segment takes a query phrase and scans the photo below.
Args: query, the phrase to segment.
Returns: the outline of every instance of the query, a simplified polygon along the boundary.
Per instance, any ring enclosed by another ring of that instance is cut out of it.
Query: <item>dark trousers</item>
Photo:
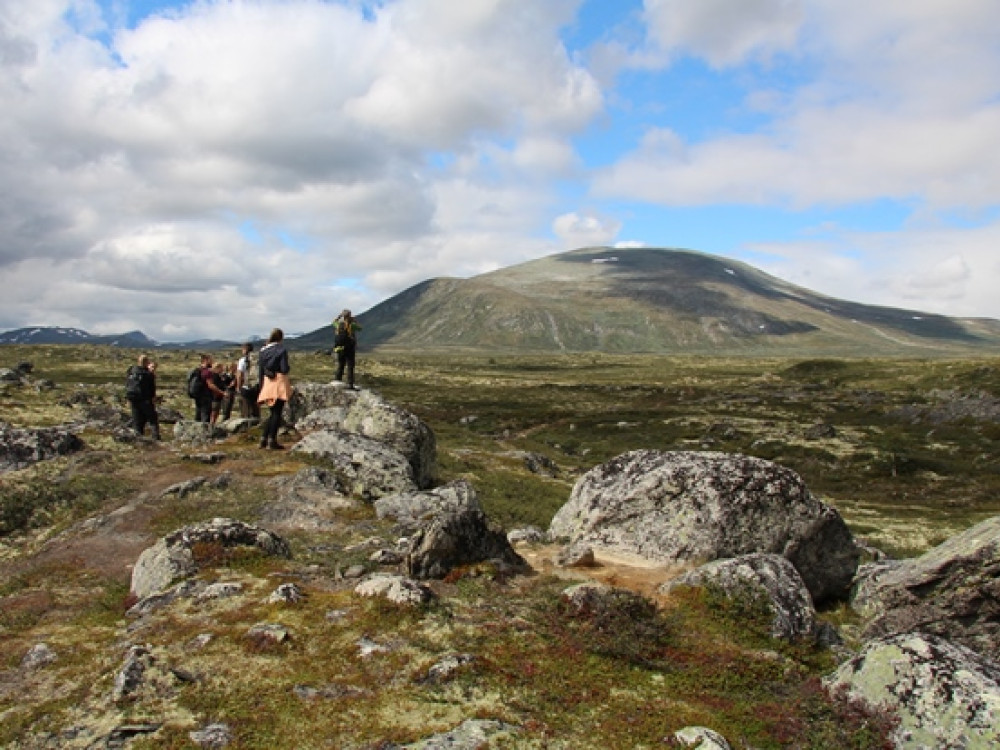
[[[211,421],[211,416],[213,401],[213,397],[211,392],[201,396],[196,399],[196,421],[207,423]]]
[[[355,359],[355,351],[352,347],[351,349],[345,348],[337,352],[338,364],[335,380],[339,381],[343,381],[346,368],[348,380],[348,386],[354,387]]]
[[[272,445],[277,443],[278,431],[282,422],[282,413],[286,402],[278,398],[271,407],[269,417],[265,425],[262,440],[262,445]]]
[[[145,399],[145,400],[130,401],[133,426],[137,435],[143,435],[148,424],[151,428],[151,434],[154,439],[160,439],[158,417],[155,406],[151,400]]]
[[[231,417],[233,405],[235,398],[235,394],[233,390],[227,390],[222,405],[222,413],[221,415],[223,420],[227,420]]]
[[[252,387],[244,387],[241,391],[240,395],[241,403],[241,416],[251,418],[260,418],[260,411],[257,399],[260,389],[257,385]]]

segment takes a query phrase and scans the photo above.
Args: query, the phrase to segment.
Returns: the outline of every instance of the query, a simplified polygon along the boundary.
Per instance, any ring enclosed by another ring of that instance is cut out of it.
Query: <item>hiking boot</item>
[[[283,446],[279,444],[275,441],[271,441],[268,447],[273,450],[284,450],[284,446]]]

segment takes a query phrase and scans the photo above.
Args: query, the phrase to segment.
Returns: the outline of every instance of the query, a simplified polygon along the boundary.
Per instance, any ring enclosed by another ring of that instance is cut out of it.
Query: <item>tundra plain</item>
[[[163,444],[116,440],[108,420],[127,411],[122,392],[125,371],[139,352],[103,347],[0,347],[0,368],[32,363],[27,382],[1,386],[0,419],[16,428],[79,424],[84,450],[0,475],[0,744],[14,748],[37,747],[123,726],[144,726],[131,747],[193,747],[189,732],[217,720],[233,727],[235,748],[383,748],[419,740],[470,718],[495,719],[518,730],[492,747],[619,748],[668,746],[672,731],[698,723],[753,747],[883,747],[891,720],[824,693],[818,681],[836,665],[837,653],[812,645],[773,642],[758,606],[701,594],[656,599],[649,593],[670,573],[610,560],[589,575],[651,595],[653,608],[573,619],[560,609],[558,592],[568,584],[542,548],[520,549],[539,573],[510,580],[487,569],[469,569],[436,584],[437,603],[417,611],[358,599],[340,573],[351,565],[373,568],[364,541],[393,532],[365,509],[346,512],[338,530],[290,533],[291,562],[201,549],[216,579],[238,581],[256,595],[231,603],[172,610],[144,625],[162,667],[148,696],[123,706],[109,700],[129,628],[129,569],[145,546],[182,525],[222,515],[253,522],[273,491],[272,480],[308,465],[300,455],[258,451],[256,433],[234,435],[211,446],[212,463],[173,441],[166,423]],[[359,383],[422,418],[437,435],[440,483],[464,477],[475,487],[488,517],[509,529],[532,525],[545,529],[582,472],[629,449],[707,450],[760,456],[796,470],[813,493],[839,510],[857,537],[895,557],[915,555],[1000,510],[1000,358],[952,360],[548,355],[529,356],[389,351],[359,354]],[[163,411],[192,412],[181,385],[196,356],[189,351],[156,351]],[[329,383],[335,368],[329,355],[292,351],[292,380]],[[267,646],[242,635],[262,619],[280,620],[295,633],[288,643]],[[284,580],[299,581],[309,598],[293,608],[264,603],[268,591]],[[468,667],[444,683],[426,679],[428,669],[447,654],[472,654]],[[60,659],[43,671],[26,673],[19,665],[26,652],[39,642],[49,643]],[[186,480],[227,472],[233,479],[186,494],[158,494]],[[854,616],[844,607],[820,613],[851,643]],[[384,648],[363,659],[357,654],[363,638]],[[189,645],[205,632],[213,638],[203,649]],[[213,353],[227,362],[236,351]]]

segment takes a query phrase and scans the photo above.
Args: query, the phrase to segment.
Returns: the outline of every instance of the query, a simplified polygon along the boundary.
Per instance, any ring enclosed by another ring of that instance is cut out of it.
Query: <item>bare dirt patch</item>
[[[668,565],[653,563],[638,557],[606,552],[595,553],[595,566],[569,568],[557,566],[555,560],[562,546],[557,544],[524,546],[517,549],[518,553],[522,555],[536,571],[575,581],[595,581],[616,587],[632,590],[650,599],[662,603],[667,597],[659,592],[659,588],[688,570],[692,566]]]

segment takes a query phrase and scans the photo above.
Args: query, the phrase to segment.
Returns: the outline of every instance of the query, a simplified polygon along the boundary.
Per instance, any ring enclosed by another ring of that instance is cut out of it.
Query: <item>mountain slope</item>
[[[823,296],[775,278],[743,263],[691,251],[647,248],[626,249],[588,248],[543,258],[468,279],[436,279],[425,281],[361,314],[364,347],[386,346],[430,349],[457,347],[487,350],[645,352],[676,353],[915,354],[995,352],[1000,348],[1000,321],[964,320],[900,309],[872,306]],[[322,329],[299,340],[303,347],[329,341],[328,331]]]

